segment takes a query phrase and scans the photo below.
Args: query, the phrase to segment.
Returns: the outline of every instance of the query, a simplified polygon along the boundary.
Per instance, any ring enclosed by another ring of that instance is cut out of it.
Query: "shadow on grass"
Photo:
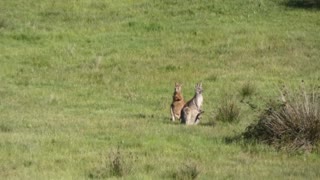
[[[161,119],[164,124],[167,124],[181,126],[191,126],[189,127],[194,126],[194,127],[199,126],[214,127],[216,126],[216,122],[201,122],[200,120],[200,123],[196,125],[188,125],[181,123],[181,120],[177,120],[173,121],[169,118],[163,118]]]
[[[285,2],[284,5],[288,7],[296,8],[311,9],[318,9],[319,11],[320,7],[320,0],[289,0]]]
[[[155,115],[153,114],[146,114],[142,113],[138,113],[136,114],[132,114],[132,117],[134,117],[138,119],[151,119],[155,118]]]
[[[177,125],[182,125],[180,121],[181,120],[177,120],[173,121],[171,119],[167,118],[163,119],[162,118],[162,122],[165,124],[179,126]]]
[[[228,145],[235,144],[248,145],[252,145],[257,144],[257,142],[252,140],[246,139],[243,137],[243,134],[236,134],[238,135],[228,136],[224,137],[223,139],[224,143]]]
[[[235,135],[231,136],[227,136],[223,138],[224,143],[228,145],[234,144],[241,145],[243,147],[250,146],[254,146],[260,144],[264,144],[264,143],[256,139],[248,138],[247,139],[244,135],[244,133],[242,133]]]
[[[216,126],[216,122],[212,121],[208,121],[210,122],[203,122],[205,123],[200,122],[199,125],[199,126],[203,126],[214,127]]]
[[[135,113],[137,114],[130,114],[130,116],[127,116],[136,119],[145,120],[149,122],[153,122],[157,123],[161,122],[162,124],[175,125],[181,125],[181,121],[179,120],[172,121],[170,117],[161,115],[153,114],[139,113]]]

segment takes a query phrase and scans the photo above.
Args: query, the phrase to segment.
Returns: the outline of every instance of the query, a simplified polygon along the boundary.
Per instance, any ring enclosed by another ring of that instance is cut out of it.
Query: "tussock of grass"
[[[215,118],[217,121],[226,122],[236,122],[239,120],[240,112],[240,108],[236,102],[235,100],[229,99],[225,99],[220,105],[218,108],[217,113],[215,116]]]
[[[89,172],[89,178],[97,179],[101,179],[113,177],[122,177],[126,176],[131,173],[133,164],[132,164],[135,160],[132,154],[127,154],[129,155],[124,154],[119,148],[115,151],[114,151],[109,154],[109,158],[104,163],[103,161],[102,166],[99,166],[95,168]]]
[[[2,29],[3,27],[3,29],[7,27],[7,22],[5,20],[1,19],[0,20],[0,29]]]
[[[276,106],[274,105],[261,115],[260,119],[257,124],[250,125],[244,134],[243,133],[245,139],[253,139],[273,145],[279,148],[294,151],[302,150],[305,151],[311,151],[320,141],[320,97],[318,92],[310,91],[308,92],[303,88],[298,91],[286,91],[282,92],[282,104]]]
[[[245,82],[239,91],[240,94],[243,99],[247,97],[249,97],[253,95],[255,93],[256,89],[256,88],[254,84],[250,82],[246,82],[246,84]]]
[[[0,124],[0,132],[9,132],[13,131],[12,127],[9,126],[5,124]]]
[[[178,171],[173,174],[173,178],[179,180],[193,180],[198,178],[200,173],[201,172],[198,165],[194,163],[185,163]]]

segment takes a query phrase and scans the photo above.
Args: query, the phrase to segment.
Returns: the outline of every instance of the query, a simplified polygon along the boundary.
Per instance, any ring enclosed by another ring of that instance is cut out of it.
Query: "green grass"
[[[302,79],[310,84],[319,84],[320,74],[320,35],[319,9],[302,9],[285,6],[285,0],[217,0],[213,1],[205,0],[72,0],[68,1],[30,0],[1,0],[0,8],[0,177],[7,179],[88,179],[108,163],[110,154],[118,146],[131,171],[123,177],[130,179],[163,179],[189,175],[182,174],[186,165],[191,164],[198,173],[198,179],[319,179],[319,153],[301,154],[288,154],[264,145],[239,142],[228,143],[224,139],[240,134],[250,124],[255,121],[269,99],[276,97],[280,84],[297,85]],[[202,81],[204,88],[203,120],[199,126],[189,127],[170,122],[169,110],[175,81],[183,83],[183,93],[186,100],[192,97],[195,83]],[[208,125],[222,100],[230,95],[239,101],[241,113],[239,123],[233,124],[218,123],[213,127]],[[246,82],[253,83],[256,91],[241,104],[241,89]],[[127,154],[132,154],[134,161]]]

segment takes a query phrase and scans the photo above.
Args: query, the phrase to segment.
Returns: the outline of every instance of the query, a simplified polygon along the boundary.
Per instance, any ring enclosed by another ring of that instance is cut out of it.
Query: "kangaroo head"
[[[195,87],[195,93],[198,94],[202,94],[203,90],[202,85],[202,83],[197,83]]]
[[[182,88],[182,84],[178,83],[175,83],[175,92],[180,93]]]

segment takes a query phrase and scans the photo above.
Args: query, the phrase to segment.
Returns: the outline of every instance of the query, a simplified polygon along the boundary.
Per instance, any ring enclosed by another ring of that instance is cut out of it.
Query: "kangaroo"
[[[171,110],[171,120],[174,121],[176,120],[174,119],[180,119],[181,113],[181,109],[184,107],[185,103],[181,90],[182,90],[182,84],[176,83],[175,84],[175,88],[173,96],[173,99],[170,110]]]
[[[186,103],[181,111],[181,123],[189,125],[198,124],[200,121],[200,115],[205,112],[201,110],[201,107],[203,102],[203,98],[202,93],[203,92],[202,83],[198,84],[196,84],[195,89],[195,94],[193,98]]]

